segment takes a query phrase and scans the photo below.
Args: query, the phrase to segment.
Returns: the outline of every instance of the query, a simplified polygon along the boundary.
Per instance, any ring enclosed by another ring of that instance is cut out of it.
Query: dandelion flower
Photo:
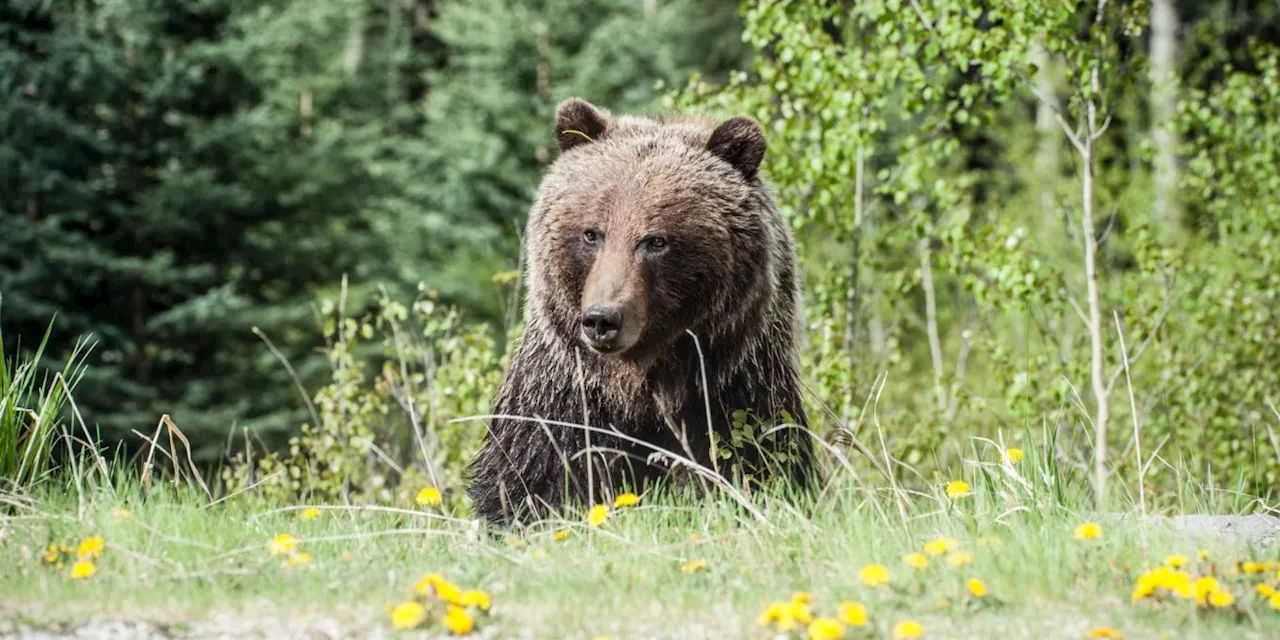
[[[1093,522],[1085,522],[1077,527],[1075,531],[1075,538],[1082,540],[1090,540],[1102,537],[1103,533],[1101,526]]]
[[[1223,608],[1231,606],[1235,601],[1234,595],[1229,591],[1217,590],[1210,594],[1208,598],[1209,604],[1216,608]]]
[[[955,480],[948,483],[945,488],[946,495],[951,498],[956,498],[965,496],[969,494],[971,489],[969,484],[962,480]]]
[[[1199,604],[1205,604],[1210,595],[1220,590],[1219,582],[1213,576],[1205,576],[1198,579],[1193,583],[1192,592],[1195,599]]]
[[[475,606],[484,611],[489,611],[491,604],[491,597],[485,592],[478,589],[469,589],[461,593],[460,600],[462,607]]]
[[[1247,574],[1258,573],[1262,572],[1264,568],[1263,564],[1258,562],[1254,562],[1244,562],[1240,567],[1243,572]]]
[[[103,538],[99,536],[91,536],[83,540],[78,546],[76,552],[77,557],[81,559],[88,558],[95,558],[100,557],[105,546],[105,542]]]
[[[390,612],[393,630],[408,630],[413,629],[420,625],[427,617],[427,611],[423,604],[416,601],[406,601],[394,607]]]
[[[1024,459],[1024,454],[1022,450],[1017,448],[1008,448],[1006,452],[1006,457],[1010,464],[1015,465],[1020,463]]]
[[[48,564],[53,564],[57,563],[61,555],[57,546],[51,545],[47,547],[47,548],[43,557],[44,562]]]
[[[1278,593],[1277,590],[1266,583],[1259,583],[1256,588],[1257,593],[1261,596],[1267,598],[1273,597]]]
[[[591,527],[600,527],[609,517],[609,510],[604,504],[597,504],[590,509],[587,517],[588,523]]]
[[[812,597],[810,593],[801,591],[793,593],[791,600],[792,604],[799,605],[807,605],[811,603]]]
[[[420,506],[433,507],[439,507],[442,503],[442,497],[441,493],[437,488],[431,487],[425,487],[418,492],[415,499],[416,504]]]
[[[861,569],[860,574],[861,581],[868,586],[873,587],[879,587],[889,583],[891,577],[888,568],[881,564],[871,564]]]
[[[796,627],[796,623],[803,624],[807,624],[811,622],[812,616],[807,603],[793,601],[785,605],[783,618],[780,622],[780,627],[784,630],[789,630]]]
[[[462,591],[457,585],[443,578],[441,574],[432,572],[425,575],[415,586],[415,591],[420,594],[427,595],[432,595],[445,602],[456,604],[461,601]]]
[[[868,623],[868,613],[864,605],[858,602],[852,601],[843,601],[839,606],[837,615],[840,621],[852,627],[865,627]]]
[[[313,562],[313,558],[310,553],[302,552],[290,554],[287,561],[287,566],[294,566],[310,564]]]
[[[1118,640],[1123,638],[1123,634],[1118,630],[1106,627],[1096,627],[1088,631],[1088,637],[1098,639],[1107,639]]]
[[[1197,552],[1197,558],[1200,560],[1206,560],[1210,559],[1212,554],[1208,549],[1202,549]]]
[[[845,632],[843,625],[835,619],[829,618],[819,618],[812,621],[807,628],[809,640],[840,640],[844,638]]]
[[[70,577],[73,579],[84,579],[93,576],[97,570],[93,562],[86,560],[79,560],[73,564],[70,570]]]
[[[639,503],[640,499],[636,494],[628,492],[617,495],[613,504],[614,508],[619,508],[635,506]]]
[[[685,562],[680,565],[680,571],[685,574],[691,574],[706,570],[709,566],[705,561],[699,560]]]
[[[570,533],[570,529],[561,529],[554,532],[554,539],[557,541],[563,541],[568,537]]]
[[[1177,569],[1186,565],[1189,561],[1188,557],[1180,554],[1168,555],[1164,560],[1164,563],[1170,567]]]
[[[767,626],[772,623],[780,621],[785,613],[787,603],[775,602],[768,605],[757,619],[756,624],[760,626]]]
[[[297,547],[298,543],[296,538],[289,534],[278,534],[272,538],[269,544],[269,551],[271,555],[284,555],[294,551]]]
[[[970,578],[967,583],[967,591],[973,596],[977,598],[983,598],[989,594],[989,590],[986,584],[982,581],[975,578]]]
[[[1280,611],[1280,593],[1273,595],[1269,597],[1269,605],[1274,609]]]
[[[949,555],[946,561],[949,566],[956,568],[972,564],[974,557],[972,553],[966,552],[957,552]]]
[[[300,517],[302,520],[307,521],[313,520],[317,518],[321,515],[321,511],[317,508],[312,507],[305,509],[301,512]]]
[[[958,545],[954,540],[945,537],[941,537],[926,543],[923,548],[926,553],[931,556],[938,556],[943,555],[955,549]]]
[[[929,563],[928,559],[923,553],[915,552],[903,556],[903,562],[914,569],[926,569]]]
[[[919,622],[914,620],[904,620],[896,625],[893,630],[893,637],[897,640],[909,640],[923,637],[925,632],[923,625]]]
[[[350,562],[353,558],[352,554],[348,551],[344,551],[341,557],[344,562]]]

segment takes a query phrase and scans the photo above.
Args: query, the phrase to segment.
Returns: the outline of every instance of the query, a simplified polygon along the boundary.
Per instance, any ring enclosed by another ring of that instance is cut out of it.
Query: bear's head
[[[731,325],[742,315],[734,306],[762,304],[772,272],[769,215],[773,215],[772,201],[757,173],[767,145],[762,127],[749,117],[734,117],[720,123],[690,119],[658,121],[634,116],[616,117],[580,99],[570,98],[558,105],[555,126],[561,154],[542,182],[529,224],[530,304],[561,338],[579,341],[599,355],[623,359],[650,360],[688,330]]]

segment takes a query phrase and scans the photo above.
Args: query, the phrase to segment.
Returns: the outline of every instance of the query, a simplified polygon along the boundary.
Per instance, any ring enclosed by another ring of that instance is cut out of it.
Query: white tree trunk
[[[1154,193],[1154,221],[1168,232],[1176,232],[1180,224],[1180,214],[1177,195],[1178,170],[1177,163],[1178,136],[1175,122],[1178,80],[1176,61],[1178,20],[1173,0],[1153,0],[1150,21],[1151,34],[1150,67],[1152,88],[1151,103],[1152,136],[1154,151],[1153,183]]]

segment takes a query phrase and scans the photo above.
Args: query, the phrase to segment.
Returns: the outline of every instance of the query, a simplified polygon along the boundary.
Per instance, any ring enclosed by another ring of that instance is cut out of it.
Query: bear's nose
[[[582,317],[583,334],[594,347],[606,350],[612,347],[619,335],[622,323],[622,316],[620,311],[616,308],[593,305],[585,310]]]

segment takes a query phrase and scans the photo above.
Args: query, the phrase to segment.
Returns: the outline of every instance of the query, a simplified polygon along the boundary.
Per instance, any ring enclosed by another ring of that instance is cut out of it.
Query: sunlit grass
[[[1275,547],[1254,550],[1229,539],[1198,541],[1181,537],[1158,520],[1137,518],[1134,506],[1097,514],[1072,479],[1050,469],[1042,451],[1024,443],[1025,457],[1016,463],[994,449],[930,491],[911,492],[864,485],[841,473],[817,500],[754,494],[752,511],[733,501],[642,495],[591,519],[585,509],[521,530],[489,531],[464,516],[414,504],[404,508],[260,504],[249,494],[211,506],[200,490],[157,486],[145,491],[121,472],[113,486],[87,487],[82,519],[76,494],[48,487],[33,497],[36,508],[6,516],[5,558],[13,559],[0,566],[0,598],[45,621],[126,608],[160,618],[190,619],[224,610],[290,615],[306,610],[337,616],[352,625],[391,629],[393,606],[409,602],[425,573],[434,572],[453,584],[473,587],[492,599],[491,618],[478,620],[475,627],[505,636],[532,625],[541,637],[770,637],[781,630],[777,620],[760,622],[773,605],[807,593],[807,618],[788,630],[799,638],[836,630],[888,638],[917,622],[929,637],[1084,637],[1093,628],[1109,628],[1136,638],[1166,633],[1173,637],[1260,636],[1280,619],[1256,585],[1276,586]],[[1172,557],[1186,558],[1180,569],[1193,579],[1212,574],[1232,601],[1222,606],[1166,597],[1132,599],[1137,580]],[[75,547],[95,535],[105,542],[92,574],[79,580],[40,559],[49,544]],[[1185,504],[1197,510],[1215,507],[1217,493],[1188,487]],[[841,621],[851,602],[865,608],[865,627]],[[944,486],[961,479],[971,490],[948,496]],[[1256,563],[1257,572],[1240,572],[1236,559]],[[417,616],[411,605],[400,610],[401,623]],[[870,581],[864,568],[884,565]],[[1180,503],[1168,503],[1165,512],[1181,512]]]

